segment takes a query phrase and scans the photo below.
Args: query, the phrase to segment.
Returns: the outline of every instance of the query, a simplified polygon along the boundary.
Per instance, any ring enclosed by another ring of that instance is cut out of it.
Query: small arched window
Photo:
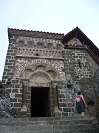
[[[24,42],[25,41],[22,40],[18,41],[17,47],[18,46],[19,47],[23,47],[24,46]]]
[[[42,49],[44,48],[44,44],[42,42],[38,42],[37,44],[37,48]]]
[[[47,45],[48,50],[49,49],[53,49],[53,44],[49,43]]]
[[[34,42],[32,41],[28,41],[28,48],[33,48]]]

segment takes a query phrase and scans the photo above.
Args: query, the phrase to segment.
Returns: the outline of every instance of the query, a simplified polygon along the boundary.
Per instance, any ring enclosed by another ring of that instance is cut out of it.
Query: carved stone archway
[[[30,82],[41,83],[47,83],[51,82],[52,78],[51,77],[48,73],[42,70],[38,70],[34,72],[29,75],[29,80]]]
[[[37,66],[35,71],[34,72],[29,69],[28,69],[28,73],[27,71],[27,69],[25,70],[24,70],[22,79],[23,81],[22,98],[23,96],[22,103],[21,114],[22,114],[26,117],[28,113],[28,116],[32,115],[31,114],[31,105],[29,104],[32,104],[28,102],[28,103],[26,102],[30,100],[31,101],[31,97],[30,94],[31,96],[31,86],[32,88],[36,87],[47,88],[47,86],[50,90],[49,94],[50,100],[50,105],[51,115],[49,116],[57,115],[57,113],[61,113],[58,109],[56,89],[57,84],[53,82],[53,74],[56,78],[58,77],[56,73],[57,72],[51,71],[53,70],[49,71],[51,70],[47,71],[44,71],[44,67],[42,66]],[[27,78],[23,76],[26,74],[26,71],[28,74],[26,75],[28,75]],[[29,100],[29,96],[30,98]]]

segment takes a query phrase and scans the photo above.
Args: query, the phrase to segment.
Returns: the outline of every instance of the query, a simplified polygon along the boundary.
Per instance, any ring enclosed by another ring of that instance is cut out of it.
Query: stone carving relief
[[[34,44],[34,42],[32,41],[28,41],[27,44],[28,48],[33,48]]]
[[[39,49],[43,49],[44,47],[43,43],[42,42],[38,42],[37,45],[38,50]]]
[[[36,70],[45,70],[45,66],[41,65],[37,65],[35,69]]]
[[[31,57],[29,56],[36,57],[34,56],[48,57],[53,58],[51,57],[56,58],[63,58],[62,52],[63,48],[63,44],[59,41],[61,40],[46,39],[40,38],[33,38],[23,37],[19,37],[17,41],[16,48],[17,46],[17,50],[16,55],[18,56],[22,55],[20,56],[24,56]]]
[[[30,75],[29,76],[30,81],[42,83],[46,83],[50,82],[51,78],[50,77],[46,72],[42,71],[37,71],[35,72]]]
[[[78,46],[82,46],[82,43],[78,40],[80,39],[75,38],[71,39],[71,40],[67,42],[67,44],[69,47],[76,46],[74,47]]]
[[[50,87],[50,83],[49,82],[47,83],[33,82],[30,82],[29,85],[31,86],[44,87]]]
[[[46,71],[51,75],[52,79],[55,79],[56,75],[57,75],[55,71],[51,70]]]
[[[53,44],[52,43],[48,43],[47,45],[47,49],[51,49],[50,50],[54,48]]]
[[[63,61],[52,61],[54,60],[50,61],[42,59],[33,59],[35,60],[31,59],[27,60],[28,59],[17,59],[16,62],[15,66],[15,70],[14,77],[18,78],[21,77],[27,78],[29,77],[31,73],[37,72],[39,72],[39,74],[37,73],[36,74],[40,76],[40,72],[41,74],[42,73],[42,71],[48,74],[51,79],[58,80],[64,80],[65,78],[65,73],[62,71],[64,67],[64,65]],[[47,76],[48,80],[51,80],[48,78]],[[45,74],[44,73],[42,74],[41,75]],[[38,78],[43,78],[41,77],[40,77]]]
[[[18,47],[23,47],[24,45],[24,41],[23,40],[19,40],[17,46]]]
[[[25,77],[29,77],[27,76],[33,71],[30,69],[26,69],[23,73],[22,75],[22,72],[20,76],[23,77],[21,76]]]

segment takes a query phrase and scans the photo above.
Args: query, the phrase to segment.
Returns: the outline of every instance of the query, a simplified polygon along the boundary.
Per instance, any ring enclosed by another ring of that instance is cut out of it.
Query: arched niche
[[[19,79],[20,78],[26,78],[31,80],[33,77],[33,81],[35,81],[36,78],[36,81],[42,81],[43,79],[46,80],[48,79],[48,82],[52,80],[61,80],[61,78],[60,74],[56,69],[49,65],[41,63],[37,63],[35,64],[29,65],[23,68],[24,69],[20,71]],[[48,78],[45,78],[46,77]]]
[[[37,70],[39,71],[36,71],[30,74],[29,76],[29,80],[30,82],[41,83],[47,83],[51,82],[51,78],[49,74],[44,71]]]

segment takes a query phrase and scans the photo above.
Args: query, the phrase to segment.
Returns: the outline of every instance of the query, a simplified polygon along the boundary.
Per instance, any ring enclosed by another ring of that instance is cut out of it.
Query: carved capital
[[[52,86],[55,90],[56,89],[56,85],[55,84]]]
[[[25,81],[23,81],[23,85],[26,86],[28,86],[29,81],[27,80]]]
[[[52,88],[56,88],[57,84],[56,82],[52,82]]]

